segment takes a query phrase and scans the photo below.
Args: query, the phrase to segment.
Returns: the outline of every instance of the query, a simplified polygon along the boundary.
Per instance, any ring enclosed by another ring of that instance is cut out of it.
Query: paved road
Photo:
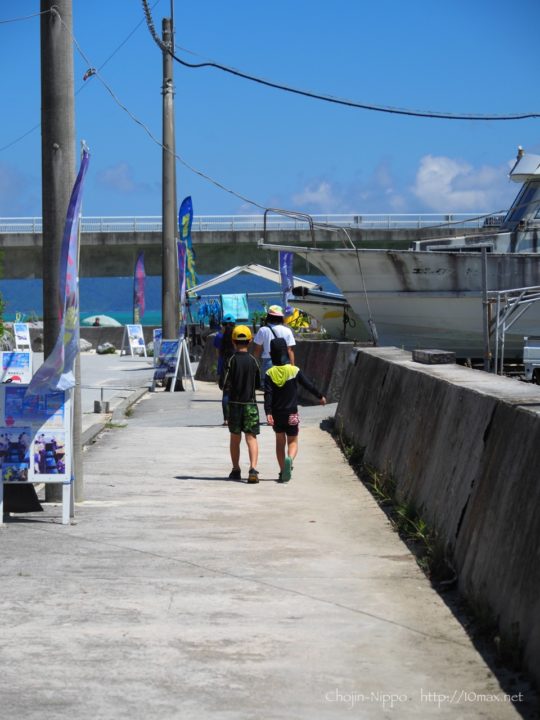
[[[433,590],[369,493],[355,477],[331,437],[318,426],[335,408],[304,408],[299,453],[290,485],[278,485],[271,427],[261,428],[260,485],[229,481],[228,430],[221,426],[220,396],[215,384],[197,383],[197,392],[147,394],[134,409],[124,428],[110,428],[84,453],[86,501],[77,505],[73,524],[61,526],[59,507],[47,507],[46,512],[13,519],[2,528],[1,605],[2,628],[0,688],[2,715],[30,720],[154,720],[332,720],[336,718],[395,718],[510,719],[527,716],[504,699],[504,689],[517,694],[524,688],[508,674],[495,676],[443,599]],[[101,379],[115,377],[102,357],[97,365]],[[125,378],[144,372],[125,364]],[[243,445],[243,472],[247,470]]]
[[[116,354],[108,355],[100,355],[94,353],[81,353],[81,400],[83,416],[83,424],[87,424],[92,418],[95,400],[111,401],[114,397],[119,401],[129,396],[135,389],[150,386],[153,370],[153,358],[138,358]],[[43,361],[43,353],[33,353],[34,373]]]

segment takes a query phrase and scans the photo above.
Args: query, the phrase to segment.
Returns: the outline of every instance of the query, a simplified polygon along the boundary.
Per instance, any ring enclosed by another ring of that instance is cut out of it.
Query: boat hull
[[[484,349],[482,291],[482,255],[478,253],[418,252],[411,251],[310,249],[302,248],[302,255],[334,282],[341,291],[355,312],[366,325],[370,316],[375,320],[380,345],[392,345],[410,350],[417,348],[434,348],[454,351],[458,357],[482,357]],[[500,290],[536,286],[540,286],[540,256],[536,254],[487,254],[487,290]],[[531,306],[507,333],[505,343],[506,358],[522,356],[524,336],[540,334],[540,302]]]

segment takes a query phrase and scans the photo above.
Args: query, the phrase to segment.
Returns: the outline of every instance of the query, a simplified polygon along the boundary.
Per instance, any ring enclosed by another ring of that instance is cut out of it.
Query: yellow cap
[[[238,340],[243,341],[251,341],[252,337],[252,333],[249,327],[243,325],[239,325],[234,328],[232,334],[232,338],[234,342]]]

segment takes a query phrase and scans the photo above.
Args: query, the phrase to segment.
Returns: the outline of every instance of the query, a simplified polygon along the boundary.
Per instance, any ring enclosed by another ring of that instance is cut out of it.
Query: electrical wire
[[[38,123],[22,135],[11,141],[7,144],[1,147],[0,148],[0,152],[9,148],[16,144],[23,139],[37,130],[41,125],[41,123]],[[48,10],[30,15],[11,19],[0,20],[0,24],[6,24],[14,22],[22,21],[50,13],[52,9],[48,9]]]
[[[44,11],[26,16],[14,18],[10,19],[0,20],[0,24],[6,24],[15,22],[22,21],[43,15],[47,14],[51,12],[50,8],[49,10]]]
[[[145,18],[142,18],[133,29],[109,56],[98,66],[98,70],[103,69],[110,61],[131,38],[141,25],[145,23]],[[0,152],[6,150],[15,145],[29,135],[36,131],[41,127],[41,123],[38,123],[30,129],[5,145],[0,147]],[[18,18],[21,20],[31,18],[52,12],[50,8],[49,10],[29,16],[26,18]],[[84,82],[75,92],[77,96],[82,90],[88,86],[88,82]],[[156,0],[151,7],[154,9],[162,0]],[[0,21],[0,23],[5,22],[14,22],[15,20],[9,21]]]
[[[38,123],[22,135],[16,138],[5,145],[0,147],[0,152],[1,152],[11,147],[16,144],[23,139],[34,132],[41,127],[41,123]]]
[[[120,100],[109,85],[103,78],[97,69],[93,74],[101,83],[118,106],[137,124],[145,131],[152,141],[165,151],[173,155],[182,165],[195,174],[209,182],[220,189],[249,204],[259,208],[265,210],[265,206],[229,188],[209,175],[191,165],[182,157],[165,146],[152,132],[147,125],[132,113]],[[58,12],[54,10],[63,26],[71,36],[75,47],[88,66],[92,67],[88,58],[82,49],[73,33],[69,29]]]
[[[286,92],[322,101],[344,106],[371,111],[424,118],[469,121],[508,121],[540,118],[540,113],[534,112],[529,113],[495,114],[464,114],[416,110],[363,103],[297,88],[261,78],[222,64],[214,62],[190,63],[177,56],[170,47],[163,43],[156,33],[147,0],[142,0],[143,8],[149,30],[154,40],[163,52],[167,52],[177,62],[185,67],[193,69],[214,68],[249,81]]]
[[[100,70],[104,68],[105,66],[129,40],[135,33],[138,29],[145,21],[144,18],[137,23],[137,24],[124,40],[106,59],[98,68]],[[156,0],[151,7],[152,10],[162,1],[160,0]]]

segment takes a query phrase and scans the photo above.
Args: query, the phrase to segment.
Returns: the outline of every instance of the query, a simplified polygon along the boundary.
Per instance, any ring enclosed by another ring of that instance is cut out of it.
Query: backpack
[[[284,364],[289,362],[288,347],[287,343],[285,339],[277,336],[272,326],[267,324],[268,329],[271,331],[274,336],[270,343],[270,356],[280,353],[282,360],[280,364]]]

